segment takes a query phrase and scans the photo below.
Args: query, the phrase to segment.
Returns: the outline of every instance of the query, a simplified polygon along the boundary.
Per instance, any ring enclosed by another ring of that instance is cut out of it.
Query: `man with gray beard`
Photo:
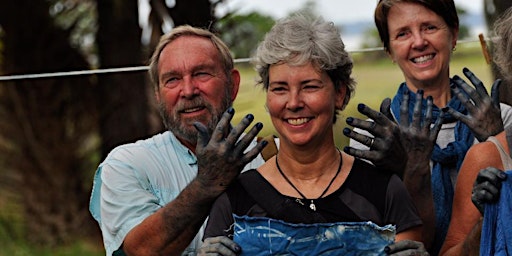
[[[209,31],[188,26],[180,26],[163,36],[151,59],[149,74],[154,85],[156,98],[163,121],[168,131],[140,141],[116,147],[99,166],[95,175],[90,204],[90,212],[97,221],[102,232],[106,255],[193,255],[202,241],[197,234],[202,234],[205,220],[214,201],[243,170],[256,168],[264,162],[260,154],[266,142],[257,143],[255,138],[263,125],[257,122],[245,135],[244,132],[255,118],[250,113],[236,126],[229,125],[235,111],[231,106],[239,89],[240,75],[233,65],[233,61],[228,48],[220,39]]]

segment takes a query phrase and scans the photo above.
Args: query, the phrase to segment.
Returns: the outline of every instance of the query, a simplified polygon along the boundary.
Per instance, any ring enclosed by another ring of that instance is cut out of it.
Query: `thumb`
[[[498,108],[500,108],[499,89],[500,86],[502,81],[501,79],[497,79],[492,85],[491,90],[491,95],[493,104]]]
[[[392,115],[390,110],[391,100],[390,98],[385,98],[382,102],[380,106],[380,112],[384,114],[387,118],[393,121],[394,119]]]

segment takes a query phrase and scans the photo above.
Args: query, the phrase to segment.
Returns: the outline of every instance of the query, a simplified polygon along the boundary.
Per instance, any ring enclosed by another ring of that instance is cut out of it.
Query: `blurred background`
[[[253,113],[257,120],[264,123],[263,135],[275,133],[264,108],[265,94],[255,83],[256,74],[248,59],[258,43],[276,20],[299,11],[306,11],[334,22],[339,27],[343,39],[354,60],[354,77],[357,82],[356,94],[338,120],[335,131],[336,144],[341,148],[348,144],[341,132],[348,116],[361,117],[356,111],[357,103],[364,103],[377,109],[384,98],[394,95],[398,86],[403,80],[401,72],[384,53],[373,22],[373,10],[377,0],[300,0],[122,0],[0,0],[0,255],[104,255],[99,227],[89,214],[88,206],[93,176],[97,166],[110,150],[117,145],[145,138],[164,130],[152,98],[154,93],[146,75],[148,60],[161,34],[180,24],[211,28],[227,43],[236,59],[236,65],[242,74],[242,84],[234,106],[236,111],[235,122],[248,113]],[[489,27],[497,16],[512,5],[511,0],[456,0],[461,24],[460,40],[452,58],[451,72],[462,76],[462,67],[469,67],[489,88],[493,80],[500,77],[484,54],[485,50],[492,52],[492,32]],[[512,104],[511,85],[501,85],[501,101]],[[486,48],[479,42],[479,33],[485,38]]]

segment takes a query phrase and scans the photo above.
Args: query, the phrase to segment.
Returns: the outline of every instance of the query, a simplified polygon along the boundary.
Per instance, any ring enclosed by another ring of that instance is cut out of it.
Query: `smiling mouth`
[[[299,118],[295,119],[287,119],[287,122],[292,125],[301,125],[310,121],[310,119],[308,118]]]
[[[428,54],[430,55],[426,55],[415,58],[413,58],[410,60],[414,63],[419,64],[427,63],[425,62],[432,60],[434,58],[435,54]]]
[[[181,111],[179,112],[186,113],[191,113],[199,111],[205,108],[203,107],[196,107],[192,108],[188,108]]]

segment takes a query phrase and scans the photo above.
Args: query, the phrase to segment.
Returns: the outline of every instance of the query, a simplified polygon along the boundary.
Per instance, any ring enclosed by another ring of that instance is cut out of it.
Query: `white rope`
[[[83,75],[90,75],[99,74],[114,73],[129,72],[146,71],[150,68],[147,66],[138,66],[136,67],[128,67],[116,68],[98,69],[90,70],[74,71],[60,72],[46,73],[32,74],[12,75],[0,76],[0,81],[9,81],[30,79],[43,78],[48,78],[61,77]],[[383,47],[376,47],[374,48],[369,48],[353,50],[347,51],[350,53],[362,53],[379,51],[383,51]],[[245,63],[250,62],[251,58],[240,58],[234,60],[234,63]],[[479,42],[478,40],[461,40],[457,42],[460,44]]]

